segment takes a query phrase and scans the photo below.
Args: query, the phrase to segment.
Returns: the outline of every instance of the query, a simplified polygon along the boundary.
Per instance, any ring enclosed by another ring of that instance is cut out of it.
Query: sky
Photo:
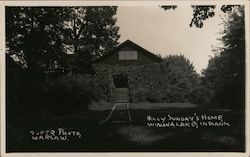
[[[192,17],[192,9],[189,5],[185,6],[179,6],[174,10],[165,10],[156,5],[157,6],[118,6],[117,15],[117,24],[120,28],[119,33],[121,36],[118,42],[122,42],[128,39],[132,41],[146,49],[151,52],[155,54],[161,54],[163,57],[167,55],[174,54],[182,54],[192,62],[197,72],[200,73],[202,69],[206,68],[210,57],[213,56],[212,47],[218,45],[219,41],[216,39],[220,37],[219,33],[222,29],[222,20],[220,17],[221,11],[216,8],[214,17],[206,20],[204,24],[203,28],[189,27]]]

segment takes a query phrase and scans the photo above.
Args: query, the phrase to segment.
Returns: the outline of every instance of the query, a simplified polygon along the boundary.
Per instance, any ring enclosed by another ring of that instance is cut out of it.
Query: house
[[[129,40],[127,40],[121,44],[116,48],[112,51],[103,56],[93,62],[95,63],[115,65],[115,64],[122,65],[141,65],[154,63],[158,63],[162,61],[163,60],[159,57],[140,46]]]
[[[128,88],[129,86],[129,81],[132,76],[131,77],[131,72],[137,68],[137,67],[144,66],[155,63],[160,63],[163,59],[159,57],[133,42],[129,40],[126,40],[113,50],[104,55],[93,62],[93,66],[95,67],[96,71],[101,68],[106,68],[106,70],[98,70],[101,71],[106,71],[110,72],[104,77],[111,77],[112,83],[114,84],[115,88]],[[95,66],[95,65],[99,65],[100,66]]]
[[[114,70],[117,66],[121,69],[126,69],[127,66],[133,66],[148,65],[154,63],[158,63],[162,61],[162,58],[159,57],[133,42],[129,40],[126,40],[126,41],[122,43],[112,50],[104,55],[100,57],[92,62],[92,65],[90,64],[83,65],[86,73],[86,69],[88,70],[87,73],[94,73],[94,70],[92,66],[93,65],[99,64],[104,65],[108,65]],[[51,78],[57,78],[57,76],[59,76],[63,74],[70,75],[80,73],[82,72],[82,69],[79,69],[79,67],[75,67],[72,63],[73,57],[73,53],[67,53],[65,55],[68,67],[61,67],[56,60],[53,62],[49,62],[48,66],[44,71],[46,77],[45,77],[47,81]],[[119,87],[122,86],[126,86],[127,83],[123,81],[120,82],[122,83],[116,83],[121,81],[117,80],[122,80],[127,77],[127,73],[121,72],[117,73],[119,74],[113,74],[115,84]]]

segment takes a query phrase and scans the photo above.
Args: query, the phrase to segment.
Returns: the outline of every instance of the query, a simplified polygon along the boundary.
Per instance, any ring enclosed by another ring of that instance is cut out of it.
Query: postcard
[[[145,156],[149,155],[164,156],[236,156],[249,157],[249,1],[235,1],[39,1],[1,1],[1,8],[1,155],[5,157],[14,156],[30,156],[34,155],[49,156],[100,156],[104,155],[135,156]]]

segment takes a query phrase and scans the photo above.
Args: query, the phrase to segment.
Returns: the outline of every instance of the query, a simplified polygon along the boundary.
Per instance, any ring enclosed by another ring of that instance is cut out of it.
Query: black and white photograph
[[[125,3],[119,2],[79,3],[59,1],[55,3],[46,5],[33,2],[16,4],[12,3],[2,3],[4,21],[0,26],[4,28],[3,37],[3,43],[4,69],[1,65],[1,76],[5,80],[1,87],[5,93],[1,93],[1,107],[4,120],[1,124],[4,146],[4,156],[20,153],[96,153],[106,152],[133,153],[161,152],[169,153],[173,152],[178,153],[190,152],[199,153],[238,153],[247,157],[248,149],[248,116],[249,112],[248,103],[248,88],[249,34],[249,1],[227,1],[199,3],[195,1],[163,2],[129,2]]]

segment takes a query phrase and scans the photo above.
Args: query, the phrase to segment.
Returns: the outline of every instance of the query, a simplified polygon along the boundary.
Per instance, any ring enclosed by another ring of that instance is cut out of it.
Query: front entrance
[[[118,75],[113,75],[113,80],[116,88],[128,88],[128,78],[127,74],[116,74]]]

